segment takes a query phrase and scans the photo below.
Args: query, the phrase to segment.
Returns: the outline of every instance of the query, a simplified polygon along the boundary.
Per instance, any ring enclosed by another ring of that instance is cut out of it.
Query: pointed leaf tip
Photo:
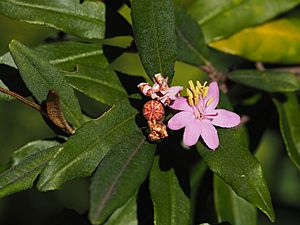
[[[218,128],[218,133],[220,141],[220,145],[218,149],[213,152],[199,142],[197,145],[197,149],[210,169],[232,187],[235,192],[241,197],[245,199],[258,208],[268,216],[271,221],[275,221],[275,216],[271,200],[271,197],[263,173],[261,166],[257,159],[249,151],[246,147],[242,138],[240,130],[230,129],[223,130]]]

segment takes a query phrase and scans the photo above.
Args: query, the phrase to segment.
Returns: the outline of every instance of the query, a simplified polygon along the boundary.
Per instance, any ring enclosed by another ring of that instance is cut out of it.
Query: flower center
[[[189,83],[189,88],[187,88],[188,101],[189,105],[193,107],[195,118],[200,120],[207,119],[213,119],[211,118],[217,115],[217,113],[213,113],[207,114],[206,112],[206,108],[211,104],[213,100],[213,99],[212,95],[207,101],[207,97],[209,88],[207,85],[207,82],[204,82],[203,86],[198,80],[196,83],[196,87],[194,84],[191,80],[187,83]]]
[[[198,109],[199,108],[195,106],[194,108],[193,106],[195,118],[201,120],[205,118],[205,114]]]
[[[196,87],[194,84],[192,80],[191,80],[187,83],[189,83],[189,88],[187,88],[188,102],[190,106],[194,106],[199,104],[199,102],[200,98],[204,99],[207,95],[208,93],[208,89],[207,82],[204,82],[203,86],[199,81],[196,81]]]

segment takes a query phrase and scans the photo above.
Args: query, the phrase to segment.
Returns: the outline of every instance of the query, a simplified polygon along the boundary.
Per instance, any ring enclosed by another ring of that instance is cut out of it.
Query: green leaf
[[[111,105],[127,97],[127,94],[114,71],[108,68],[109,65],[103,53],[102,47],[101,43],[97,44],[91,44],[76,42],[63,42],[61,43],[56,43],[39,46],[33,49],[43,58],[47,60],[52,64],[64,71],[65,76],[68,82],[76,89],[82,92],[88,96],[98,101],[108,105]],[[0,63],[2,63],[16,68],[16,67],[9,53],[7,53],[0,58]]]
[[[244,28],[260,24],[276,16],[293,8],[299,4],[300,0],[226,0],[195,0],[194,4],[190,8],[190,13],[198,22],[201,26],[203,32],[207,43],[208,43],[214,40],[218,40],[228,36]]]
[[[12,100],[16,99],[12,97],[11,96],[4,93],[0,92],[0,100],[8,101]],[[2,80],[0,80],[0,87],[4,89],[8,89],[6,90],[10,89],[4,84]]]
[[[17,69],[17,67],[10,53],[11,52],[8,52],[6,53],[0,57],[0,64],[2,64],[10,66],[16,69]]]
[[[129,199],[124,205],[115,211],[105,224],[106,225],[138,225],[137,210],[137,196],[135,195]]]
[[[164,76],[167,76],[171,80],[174,74],[174,66],[176,59],[176,46],[175,23],[173,0],[133,0],[131,6],[132,12],[131,12],[133,24],[133,28],[135,39],[140,57],[145,70],[149,77],[152,78],[155,74],[160,73]]]
[[[177,60],[193,65],[197,66],[197,67],[210,64],[214,66],[218,70],[223,71],[227,71],[233,64],[236,66],[243,63],[242,59],[235,56],[230,55],[219,52],[214,49],[207,47],[205,42],[203,34],[200,27],[195,20],[186,13],[178,4],[175,11],[176,24],[177,46]],[[176,76],[177,72],[176,65],[175,66]]]
[[[38,182],[38,189],[44,191],[58,189],[66,182],[77,177],[90,176],[103,158],[116,144],[118,144],[121,137],[127,137],[129,142],[128,134],[130,134],[137,129],[138,129],[135,123],[135,117],[137,113],[126,100],[112,108],[98,119],[85,123],[82,127],[78,129],[74,135],[70,137],[64,145],[64,147],[57,155],[54,159],[49,162],[42,173]]]
[[[62,146],[56,146],[36,152],[28,156],[17,165],[10,168],[4,172],[0,176],[0,197],[3,197],[13,193],[28,189],[32,187],[35,180],[42,170],[46,164],[58,151],[62,149]]]
[[[76,35],[80,37],[94,39],[94,38],[101,39],[104,37],[105,23],[105,5],[101,2],[97,1],[85,1],[80,4],[79,1],[73,0],[50,0],[52,1],[44,0],[0,0],[0,13],[13,19],[29,22],[29,23],[45,25],[62,31]]]
[[[274,96],[273,100],[276,106],[279,113],[280,119],[279,124],[280,122],[280,129],[290,158],[300,170],[300,119],[299,121],[300,109],[299,102],[295,93],[287,93],[283,95],[285,99],[275,98]]]
[[[28,88],[32,93],[39,103],[41,103],[46,100],[49,90],[53,90],[59,95],[63,111],[67,120],[75,127],[80,127],[83,122],[83,119],[78,100],[75,95],[73,90],[64,78],[62,73],[55,67],[46,61],[41,58],[34,50],[31,50],[22,44],[17,41],[12,41],[9,46],[10,50],[15,62],[18,67],[23,80]]]
[[[82,64],[86,65],[89,63],[93,63],[99,59],[100,61],[100,65],[105,62],[103,67],[107,67],[107,62],[100,59],[102,58],[103,52],[101,43],[97,44],[85,43],[70,41],[66,42],[59,42],[48,44],[40,45],[32,49],[50,63],[57,66],[63,70],[72,71],[76,69],[76,65],[80,65]],[[17,69],[17,68],[10,53],[8,52],[0,57],[0,63],[3,64],[8,65],[12,67]]]
[[[225,183],[222,179],[215,175],[214,176],[213,180],[214,184],[214,202],[217,215],[218,219],[218,222],[223,222],[227,221],[231,224],[238,225],[256,225],[256,208],[246,201],[238,196],[232,189],[230,186]]]
[[[41,151],[57,145],[59,144],[59,142],[52,140],[37,140],[28,143],[14,152],[11,156],[12,162],[12,166],[15,166],[24,160],[26,157]]]
[[[244,29],[226,39],[210,43],[211,46],[221,51],[235,55],[242,56],[250,60],[262,62],[275,63],[294,64],[300,62],[300,28],[299,30],[300,22],[300,17],[287,17],[257,26]],[[276,46],[276,51],[274,51],[274,46]]]
[[[258,89],[270,92],[287,92],[296,91],[300,89],[300,82],[298,78],[294,74],[286,72],[275,71],[269,70],[262,71],[252,70],[237,70],[229,74],[229,78],[232,80],[245,85]]]
[[[101,68],[98,63],[93,69],[87,66],[79,66],[77,71],[73,72],[66,72],[65,76],[70,85],[74,87],[77,90],[98,101],[111,106],[116,103],[124,99],[127,99],[128,96],[125,90],[121,84],[115,72],[106,68]],[[107,60],[104,57],[103,55],[103,60]]]
[[[161,171],[159,164],[159,159],[160,158],[156,157],[150,174],[150,192],[154,207],[154,223],[157,225],[178,225],[176,224],[185,225],[190,224],[190,203],[188,198],[180,187],[179,182],[173,169],[166,171]]]
[[[138,188],[144,181],[148,174],[153,162],[156,145],[148,144],[141,132],[131,134],[127,140],[120,140],[120,143],[113,147],[113,148],[105,157],[102,161],[92,179],[91,188],[90,207],[89,218],[93,224],[100,224],[104,222],[111,213],[121,206],[136,192]]]
[[[258,161],[249,151],[246,147],[241,131],[232,129],[218,129],[219,141],[220,139],[220,145],[216,151],[212,151],[199,142],[197,145],[197,149],[210,169],[232,187],[235,192],[241,197],[245,199],[257,207],[269,217],[271,221],[275,220],[274,210],[272,206],[270,194],[263,174],[261,166]]]
[[[177,59],[186,63],[192,64],[197,66],[205,64],[209,64],[209,50],[204,40],[204,37],[201,30],[196,21],[195,21],[186,13],[184,9],[177,5],[175,9],[176,26],[177,44]]]

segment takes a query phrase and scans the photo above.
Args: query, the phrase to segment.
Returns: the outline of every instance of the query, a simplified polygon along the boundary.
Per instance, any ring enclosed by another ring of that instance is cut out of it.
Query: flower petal
[[[201,138],[202,136],[203,140],[210,149],[215,150],[219,145],[219,140],[216,128],[212,125],[210,121],[203,120],[202,122],[201,120],[201,125],[202,129]]]
[[[212,123],[213,125],[222,127],[229,128],[236,126],[240,123],[240,116],[233,112],[226,110],[222,109],[218,109],[213,111],[217,113],[217,116],[213,117],[212,119]]]
[[[170,107],[173,109],[178,110],[193,112],[193,108],[189,105],[187,99],[185,97],[182,97],[178,98],[172,102],[169,106]]]
[[[213,81],[215,82],[211,82],[209,86],[208,93],[208,94],[205,99],[205,105],[208,102],[211,97],[213,97],[212,101],[211,102],[207,107],[207,111],[210,111],[215,109],[219,102],[219,88],[217,82]]]
[[[195,145],[197,142],[201,134],[202,129],[201,124],[199,120],[194,121],[196,122],[191,123],[185,127],[183,138],[183,141],[185,145],[190,146]]]
[[[167,95],[171,100],[173,100],[177,99],[178,94],[181,90],[182,92],[183,87],[179,86],[174,86],[172,87],[171,87],[165,91],[161,91],[161,92],[163,95]]]
[[[195,118],[192,112],[188,112],[184,111],[176,114],[169,120],[168,124],[168,128],[172,129],[173,130],[178,130],[184,127],[193,122],[194,119],[195,121]]]

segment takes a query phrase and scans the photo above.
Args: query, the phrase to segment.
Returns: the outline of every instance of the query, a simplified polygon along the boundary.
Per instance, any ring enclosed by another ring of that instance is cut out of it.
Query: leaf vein
[[[74,13],[74,11],[67,10],[66,8],[57,8],[49,6],[43,5],[32,4],[23,2],[19,2],[14,0],[5,0],[7,1],[3,3],[6,4],[14,4],[18,6],[25,7],[29,8],[36,9],[44,10],[56,13],[66,14],[68,16],[72,16],[81,18],[87,21],[99,23],[103,23],[105,22],[94,17],[89,17],[82,14]]]
[[[54,179],[61,174],[70,167],[77,162],[87,154],[98,144],[110,134],[122,125],[129,121],[130,120],[135,117],[135,114],[133,114],[133,115],[129,117],[125,120],[123,121],[112,129],[106,133],[99,139],[95,142],[88,145],[85,149],[89,149],[79,153],[76,157],[77,158],[72,160],[66,164],[61,168],[57,171],[55,176],[53,176],[43,184],[40,186],[45,186],[46,184],[50,182]]]
[[[134,150],[129,156],[125,163],[121,169],[120,171],[112,182],[111,185],[104,196],[102,200],[99,204],[96,210],[95,214],[98,215],[100,214],[106,203],[109,199],[111,196],[114,189],[117,184],[118,181],[122,175],[125,171],[128,166],[130,161],[131,161],[138,152],[138,151],[141,147],[145,141],[143,137],[141,141],[138,145]]]

